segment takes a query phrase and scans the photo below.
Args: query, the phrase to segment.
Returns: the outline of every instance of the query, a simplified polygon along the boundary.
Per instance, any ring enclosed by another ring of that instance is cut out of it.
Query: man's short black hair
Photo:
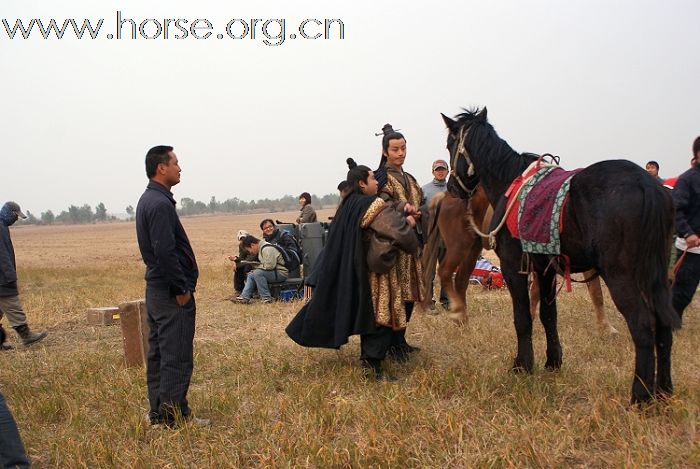
[[[146,173],[149,179],[155,176],[159,164],[169,164],[170,158],[169,153],[174,150],[172,146],[159,145],[152,148],[148,151],[145,159]]]
[[[699,151],[700,153],[700,136],[698,136],[695,140],[693,144],[693,157],[695,158],[698,154]]]
[[[276,225],[274,221],[272,219],[266,218],[267,219],[263,219],[260,223],[260,228],[263,229],[263,226],[268,223],[269,223],[274,227],[276,227]]]
[[[338,184],[337,189],[339,191],[344,192],[349,186],[349,182],[348,184],[347,180],[343,180]]]
[[[241,245],[247,250],[249,249],[251,245],[260,243],[259,239],[251,235],[247,235],[241,242]]]
[[[646,163],[647,167],[649,165],[651,165],[655,167],[658,172],[659,168],[659,165],[657,161],[651,160]]]

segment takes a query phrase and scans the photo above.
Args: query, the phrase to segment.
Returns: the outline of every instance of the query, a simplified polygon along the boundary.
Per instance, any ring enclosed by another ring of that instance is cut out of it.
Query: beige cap
[[[434,161],[432,165],[432,169],[433,171],[439,168],[449,169],[449,167],[446,161],[441,159],[439,159]]]

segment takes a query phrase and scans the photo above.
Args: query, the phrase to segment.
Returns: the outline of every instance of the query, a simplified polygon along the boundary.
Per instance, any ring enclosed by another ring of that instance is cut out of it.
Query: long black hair
[[[406,140],[404,135],[394,130],[392,125],[387,123],[382,128],[382,152],[379,167],[385,166],[387,160],[386,153],[388,149],[390,140],[395,140],[402,139]]]

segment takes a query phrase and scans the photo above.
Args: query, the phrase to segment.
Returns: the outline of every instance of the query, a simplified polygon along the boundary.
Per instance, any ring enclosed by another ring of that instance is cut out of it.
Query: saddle
[[[561,255],[560,234],[564,229],[564,208],[567,202],[571,178],[581,170],[565,171],[557,165],[545,163],[540,158],[536,163],[527,168],[523,174],[515,179],[505,194],[507,198],[517,197],[512,210],[508,213],[507,225],[511,235],[521,241],[522,248],[524,253],[555,255]]]

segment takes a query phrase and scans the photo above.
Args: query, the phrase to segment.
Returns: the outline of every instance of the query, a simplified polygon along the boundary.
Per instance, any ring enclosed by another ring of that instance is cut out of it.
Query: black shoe
[[[361,365],[363,370],[363,374],[366,379],[373,381],[382,381],[391,382],[396,381],[396,378],[390,375],[383,371],[381,364],[381,360],[368,358],[362,358],[361,361]]]
[[[407,353],[411,353],[418,352],[422,349],[421,348],[416,346],[412,346],[406,343],[404,345],[404,349],[405,349]]]
[[[387,357],[399,363],[404,363],[408,362],[409,358],[408,353],[409,353],[407,348],[403,346],[390,346],[387,352]]]
[[[6,337],[7,339],[6,333],[1,324],[0,327],[0,351],[8,350],[12,350],[13,348],[12,346],[6,343]]]
[[[47,336],[47,332],[35,333],[31,332],[27,324],[24,324],[19,326],[15,326],[14,328],[22,340],[23,344],[27,346],[42,340]]]

